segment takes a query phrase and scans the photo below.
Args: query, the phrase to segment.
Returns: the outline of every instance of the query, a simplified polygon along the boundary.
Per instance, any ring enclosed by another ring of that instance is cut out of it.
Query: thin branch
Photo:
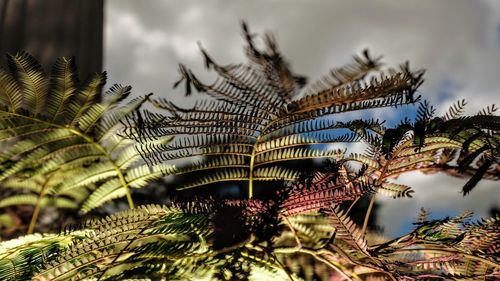
[[[361,233],[364,235],[366,234],[366,231],[368,224],[371,212],[375,201],[376,195],[376,193],[374,193],[371,198],[367,211],[365,215],[365,216]]]

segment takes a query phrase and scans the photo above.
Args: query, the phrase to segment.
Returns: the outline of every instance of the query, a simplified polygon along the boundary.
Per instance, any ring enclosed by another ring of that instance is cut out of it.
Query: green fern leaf
[[[94,192],[94,184],[98,186],[114,179],[119,179],[120,186],[115,191],[113,198],[126,196],[130,207],[134,207],[129,188],[144,186],[145,182],[159,177],[156,170],[146,179],[139,181],[136,176],[138,166],[143,160],[137,150],[141,145],[120,136],[119,133],[127,116],[134,114],[149,97],[137,98],[125,105],[118,104],[130,94],[130,87],[114,86],[103,97],[102,102],[98,102],[106,78],[105,74],[96,74],[83,84],[79,83],[73,59],[57,59],[49,78],[32,57],[24,53],[8,57],[10,72],[0,70],[0,101],[3,106],[0,110],[0,143],[3,147],[9,141],[18,139],[14,145],[7,146],[0,157],[0,181],[22,178],[39,177],[46,179],[58,176],[59,180],[48,180],[42,189],[34,192],[31,188],[37,184],[26,186],[27,193],[22,192],[21,186],[15,191],[19,193],[10,202],[35,203],[34,222],[40,208],[52,204],[63,206],[78,206],[89,196],[89,192],[80,192],[84,190]],[[167,144],[171,139],[164,139],[158,143]],[[134,186],[126,180],[134,181]],[[36,195],[40,198],[33,202]],[[106,194],[99,193],[106,198]]]

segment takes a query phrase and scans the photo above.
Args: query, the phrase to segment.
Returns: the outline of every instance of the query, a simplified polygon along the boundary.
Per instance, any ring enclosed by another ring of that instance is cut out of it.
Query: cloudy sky
[[[386,65],[395,65],[408,60],[414,68],[426,68],[425,83],[420,89],[423,97],[438,106],[441,114],[458,99],[465,98],[468,103],[468,113],[472,114],[492,103],[500,104],[500,1],[434,0],[405,1],[393,0],[365,1],[320,1],[292,0],[226,1],[106,0],[105,67],[112,83],[131,85],[137,95],[151,92],[182,102],[182,92],[172,90],[172,84],[177,78],[177,64],[183,62],[204,78],[203,63],[197,45],[198,41],[221,63],[244,62],[239,22],[245,19],[254,32],[272,31],[276,36],[283,54],[291,62],[294,72],[308,76],[312,80],[319,78],[331,68],[348,62],[351,56],[368,47],[373,55],[383,54]],[[388,235],[394,235],[410,227],[404,220],[415,217],[420,207],[430,208],[435,216],[455,215],[459,210],[469,209],[475,211],[477,215],[484,216],[492,205],[500,205],[499,184],[484,181],[467,198],[458,193],[463,181],[442,175],[427,176],[413,174],[400,177],[400,181],[414,186],[416,193],[413,199],[402,199],[379,198],[382,205],[380,220]],[[376,117],[393,118],[405,113],[385,111]]]

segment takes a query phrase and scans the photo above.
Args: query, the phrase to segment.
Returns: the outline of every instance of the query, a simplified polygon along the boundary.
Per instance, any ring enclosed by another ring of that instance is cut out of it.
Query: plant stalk
[[[27,234],[33,234],[35,229],[38,218],[40,213],[42,200],[44,198],[49,181],[50,183],[51,177],[55,174],[51,174],[53,175],[48,176],[41,188],[39,195],[36,202],[30,222],[28,229]]]
[[[371,198],[367,211],[365,215],[364,221],[361,234],[362,233],[364,235],[366,234],[366,230],[368,225],[368,223],[373,206],[375,201],[376,195],[375,193],[374,193]]]
[[[259,144],[260,136],[258,136],[253,146],[250,160],[249,171],[248,193],[248,197],[250,200],[253,196],[253,178],[255,158],[257,146]]]

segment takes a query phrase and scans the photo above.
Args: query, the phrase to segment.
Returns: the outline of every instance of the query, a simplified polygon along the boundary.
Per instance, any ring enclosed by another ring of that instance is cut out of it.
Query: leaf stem
[[[131,196],[130,189],[125,179],[121,169],[116,163],[108,152],[98,143],[93,140],[93,139],[82,133],[77,130],[71,128],[67,128],[73,133],[81,137],[88,142],[96,147],[108,160],[112,164],[125,191],[126,196],[128,204],[130,209],[134,209],[134,204],[133,200]]]
[[[346,214],[350,214],[349,213],[354,206],[359,200],[361,197],[358,197],[354,200],[353,201],[346,212]]]
[[[368,224],[370,216],[375,200],[376,197],[376,193],[374,193],[371,198],[364,220],[361,233],[364,235],[366,234],[366,231]]]
[[[260,139],[261,136],[259,135],[255,141],[254,146],[253,144],[252,152],[250,160],[249,173],[248,192],[248,197],[250,200],[253,196],[253,176],[256,151],[257,147],[259,143]]]
[[[44,198],[49,181],[50,183],[51,178],[54,174],[54,173],[47,177],[42,186],[36,202],[30,222],[28,229],[27,234],[33,234],[39,215],[41,207],[42,199]]]
[[[347,271],[345,267],[339,263],[334,262],[323,257],[321,253],[324,252],[326,253],[330,251],[322,250],[318,251],[302,247],[303,248],[293,247],[287,248],[275,248],[274,252],[279,254],[283,254],[302,253],[310,255],[319,261],[325,264],[334,270],[347,280],[353,281],[353,278],[356,280],[363,280],[353,272],[352,274],[352,278],[345,273],[344,270]]]
[[[303,247],[302,246],[302,244],[300,240],[296,231],[293,226],[289,220],[287,216],[283,216],[285,222],[291,231],[293,235],[296,242],[296,246],[299,248]]]

